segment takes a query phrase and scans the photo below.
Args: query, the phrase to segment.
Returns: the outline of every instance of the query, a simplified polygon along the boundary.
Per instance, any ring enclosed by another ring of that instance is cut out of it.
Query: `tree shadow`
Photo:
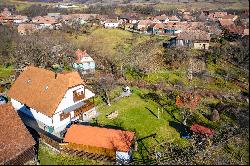
[[[158,118],[156,114],[149,109],[150,108],[145,107],[149,112],[157,118]]]
[[[177,132],[179,132],[181,137],[184,136],[190,135],[190,131],[189,128],[181,123],[180,123],[173,121],[169,121],[169,125],[174,128],[175,128]]]

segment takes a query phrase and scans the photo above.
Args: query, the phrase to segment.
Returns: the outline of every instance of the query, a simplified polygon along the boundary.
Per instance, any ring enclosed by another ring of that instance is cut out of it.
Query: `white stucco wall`
[[[204,45],[205,45],[205,49],[209,49],[209,43],[194,43],[194,48],[197,49],[204,49]]]
[[[130,160],[131,156],[131,153],[129,152],[124,152],[116,151],[116,160]]]
[[[57,132],[64,130],[66,126],[70,123],[71,119],[70,118],[74,117],[74,113],[73,111],[80,107],[82,107],[85,103],[84,101],[89,99],[90,98],[95,96],[95,94],[90,91],[91,90],[85,89],[85,98],[82,100],[75,102],[73,100],[73,91],[75,91],[79,92],[84,91],[84,87],[83,85],[79,85],[68,90],[57,108],[53,116],[49,117],[31,108],[28,110],[23,106],[25,105],[11,98],[11,102],[13,106],[16,110],[19,110],[31,117],[43,123],[48,126],[52,126],[54,127],[54,131]],[[61,121],[60,118],[60,114],[63,112],[70,112],[70,116],[67,118]],[[84,114],[88,114],[94,110],[95,112],[95,108],[90,110]],[[76,120],[80,117],[75,117]]]
[[[32,108],[29,109],[29,110],[24,107],[24,104],[21,103],[13,99],[11,99],[12,106],[16,109],[14,110],[19,110],[26,114],[27,115],[34,118],[34,119],[38,120],[48,126],[52,126],[52,118],[49,117],[39,112]]]
[[[77,90],[77,92],[79,92],[84,91],[84,87],[83,85],[79,85],[79,86],[74,87],[68,90],[60,103],[57,108],[55,112],[55,114],[64,110],[73,106],[81,104],[82,105],[84,104],[83,101],[95,96],[96,95],[89,90],[85,88],[85,98],[82,100],[80,100],[76,102],[73,101],[73,91]],[[78,107],[80,107],[79,105]]]
[[[117,28],[119,25],[119,23],[106,23],[104,24],[105,28]]]

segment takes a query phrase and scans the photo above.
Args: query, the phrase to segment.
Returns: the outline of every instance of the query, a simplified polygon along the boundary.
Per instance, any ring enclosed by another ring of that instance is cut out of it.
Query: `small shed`
[[[67,143],[65,146],[72,149],[83,151],[90,153],[107,156],[111,157],[116,158],[117,161],[129,161],[131,158],[131,146],[135,138],[135,133],[130,131],[117,130],[113,129],[96,127],[91,126],[79,125],[73,124],[67,131],[65,135],[64,142]]]

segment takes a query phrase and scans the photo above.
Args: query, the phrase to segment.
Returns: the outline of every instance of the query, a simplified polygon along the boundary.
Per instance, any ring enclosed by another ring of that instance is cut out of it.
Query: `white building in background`
[[[94,103],[90,101],[96,95],[86,88],[85,84],[77,72],[73,72],[63,73],[57,74],[51,71],[39,68],[33,67],[27,67],[20,75],[9,90],[8,95],[11,99],[11,102],[13,106],[19,113],[25,117],[24,123],[29,126],[35,129],[41,129],[54,135],[60,137],[62,133],[71,122],[78,120],[83,121],[87,121],[96,116],[97,114]]]
[[[106,20],[104,23],[104,27],[107,28],[118,28],[120,24],[121,23],[117,20]]]

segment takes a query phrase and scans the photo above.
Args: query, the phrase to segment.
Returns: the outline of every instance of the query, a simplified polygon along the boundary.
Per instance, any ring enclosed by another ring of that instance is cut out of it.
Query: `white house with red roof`
[[[71,122],[78,120],[83,121],[87,121],[96,116],[97,114],[94,103],[90,101],[96,95],[88,89],[78,73],[77,72],[59,73],[55,73],[51,71],[44,69],[30,66],[25,69],[16,80],[10,89],[7,94],[11,99],[12,106],[20,113],[24,119],[24,123],[34,129],[38,131],[42,130],[52,134],[58,137],[62,137],[62,133]]]
[[[94,73],[95,71],[95,62],[90,56],[87,52],[86,50],[82,51],[79,49],[75,52],[76,56],[76,60],[73,64],[73,68],[74,68],[81,71],[82,72],[84,73],[82,74],[90,73]]]

